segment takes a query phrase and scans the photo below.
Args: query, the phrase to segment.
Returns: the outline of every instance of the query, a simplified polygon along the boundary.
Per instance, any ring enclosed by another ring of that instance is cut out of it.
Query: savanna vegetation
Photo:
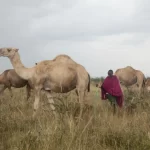
[[[79,123],[78,117],[79,111],[79,104],[77,101],[77,97],[74,91],[70,92],[66,94],[56,94],[54,99],[55,99],[57,111],[59,114],[59,119],[57,123],[55,119],[45,96],[44,93],[41,95],[42,99],[40,102],[40,108],[36,117],[33,121],[32,117],[34,97],[34,93],[30,98],[27,102],[25,88],[19,89],[13,89],[14,94],[12,98],[11,98],[8,90],[6,90],[0,98],[0,150],[150,150],[150,96],[147,92],[141,99],[138,99],[136,95],[130,92],[126,92],[125,95],[126,107],[122,110],[118,110],[117,114],[113,115],[111,106],[108,101],[102,101],[100,98],[100,94],[99,89],[95,88],[95,83],[101,79],[92,79],[91,90],[87,97],[87,101],[84,110],[82,118]]]

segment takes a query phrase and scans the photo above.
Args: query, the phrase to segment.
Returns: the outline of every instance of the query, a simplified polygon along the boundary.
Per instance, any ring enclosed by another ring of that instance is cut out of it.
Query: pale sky
[[[0,0],[0,47],[15,47],[19,48],[19,52],[23,63],[26,67],[32,67],[35,63],[45,59],[52,59],[59,54],[66,54],[68,55],[77,62],[81,64],[85,67],[92,77],[106,76],[109,69],[115,70],[129,65],[142,71],[146,76],[150,76],[150,0],[23,0],[25,1],[17,0]],[[0,72],[13,67],[12,66],[8,58],[4,58],[0,57]]]

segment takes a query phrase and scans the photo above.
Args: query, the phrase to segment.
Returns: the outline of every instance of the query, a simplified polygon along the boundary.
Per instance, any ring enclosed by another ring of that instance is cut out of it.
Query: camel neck
[[[22,78],[26,80],[30,79],[32,77],[32,73],[33,71],[32,70],[34,69],[30,68],[26,68],[22,63],[20,59],[20,56],[18,52],[16,52],[14,56],[10,58],[10,60],[17,74]]]

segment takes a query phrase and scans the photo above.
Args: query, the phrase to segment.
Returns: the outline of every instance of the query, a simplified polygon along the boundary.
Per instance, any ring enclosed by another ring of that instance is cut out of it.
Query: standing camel
[[[135,85],[138,87],[139,93],[139,97],[141,94],[142,90],[142,88],[144,92],[145,82],[145,77],[143,73],[139,70],[137,70],[131,67],[132,66],[126,66],[128,67],[117,69],[115,73],[115,74],[118,78],[119,79],[121,84],[127,87],[134,85]]]
[[[36,65],[41,64],[41,63],[45,65],[46,65],[52,61],[54,62],[58,61],[57,62],[69,64],[72,65],[70,64],[76,65],[79,69],[82,68],[83,68],[83,66],[79,64],[76,63],[72,58],[67,55],[63,54],[57,56],[52,60],[45,60],[34,64]],[[88,72],[86,73],[88,73],[89,81],[87,89],[88,92],[90,92],[90,76]],[[77,95],[78,96],[79,96],[77,88],[75,91]]]
[[[0,76],[0,84],[4,85],[2,89],[1,88],[0,93],[3,93],[5,89],[6,89],[8,88],[11,94],[11,98],[13,96],[12,92],[11,87],[20,88],[24,87],[26,85],[27,96],[27,100],[28,100],[30,96],[31,88],[29,84],[28,85],[28,81],[23,79],[19,76],[18,75],[15,71],[14,69],[7,69],[9,70],[5,70]]]
[[[15,48],[0,48],[0,56],[7,57],[9,58],[17,74],[22,78],[31,82],[31,83],[34,87],[35,99],[34,103],[34,107],[33,118],[36,114],[37,110],[39,106],[40,96],[41,90],[44,90],[46,94],[52,110],[55,110],[53,98],[51,92],[52,91],[56,93],[66,93],[76,88],[78,90],[79,98],[81,105],[80,118],[82,113],[83,101],[85,97],[85,93],[87,92],[88,87],[90,87],[90,83],[89,76],[87,72],[83,66],[76,64],[72,64],[54,61],[49,61],[45,64],[41,62],[39,63],[35,66],[31,68],[26,68],[22,63],[20,59],[20,56],[18,52],[19,49]],[[56,116],[57,114],[53,111]]]

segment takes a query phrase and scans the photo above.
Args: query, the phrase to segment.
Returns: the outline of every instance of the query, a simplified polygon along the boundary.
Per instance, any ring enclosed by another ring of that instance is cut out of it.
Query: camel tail
[[[88,92],[90,92],[90,76],[88,72],[89,81],[88,84]]]
[[[145,89],[144,91],[146,84],[146,78],[144,77],[142,85],[142,89],[143,87],[142,91],[143,95],[145,93]]]

